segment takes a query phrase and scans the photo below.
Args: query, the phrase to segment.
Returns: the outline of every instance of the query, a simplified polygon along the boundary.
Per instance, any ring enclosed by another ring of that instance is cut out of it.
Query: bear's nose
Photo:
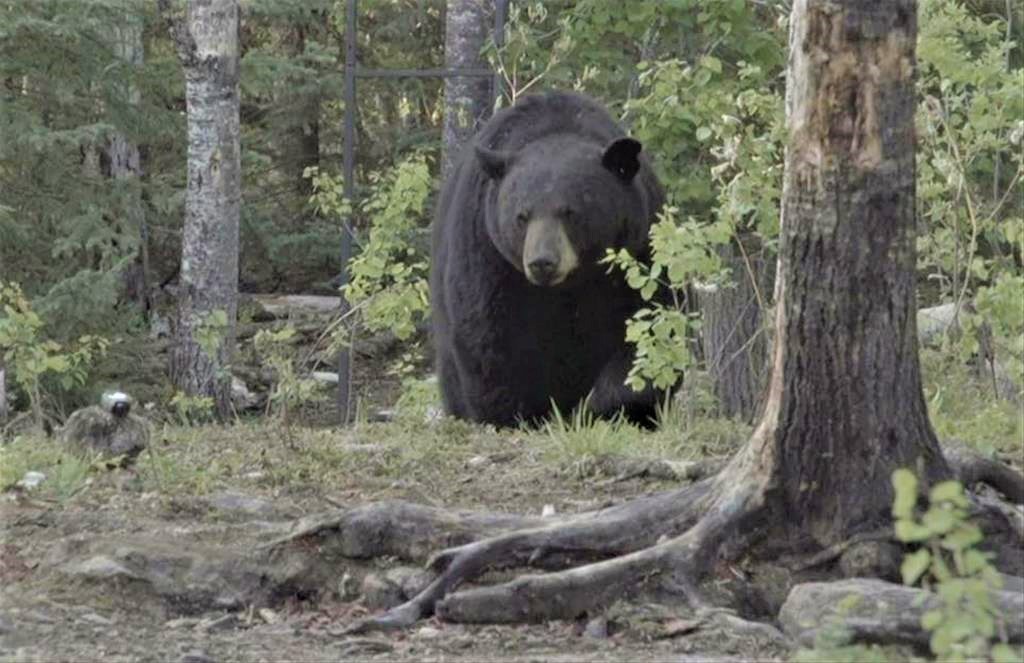
[[[556,274],[557,264],[553,259],[546,257],[541,257],[533,259],[528,265],[528,268],[535,283],[539,285],[545,285],[551,282],[554,278]]]

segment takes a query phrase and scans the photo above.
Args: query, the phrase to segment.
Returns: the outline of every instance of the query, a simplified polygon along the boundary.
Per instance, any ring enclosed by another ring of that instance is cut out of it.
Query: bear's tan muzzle
[[[560,284],[578,265],[578,257],[561,221],[549,218],[539,218],[528,221],[523,251],[523,271],[529,281],[537,286],[550,286]]]

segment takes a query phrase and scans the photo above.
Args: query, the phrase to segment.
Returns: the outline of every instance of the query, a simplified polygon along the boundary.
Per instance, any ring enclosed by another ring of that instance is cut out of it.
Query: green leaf
[[[924,630],[929,631],[934,630],[942,624],[943,620],[943,613],[939,610],[931,610],[924,613],[921,618],[921,625]]]
[[[901,573],[904,585],[915,585],[921,577],[927,570],[930,564],[931,558],[930,552],[926,548],[922,548],[906,556],[901,565]]]
[[[1001,643],[993,646],[991,650],[990,654],[994,663],[1019,663],[1019,657],[1015,652],[1013,648],[1006,644]]]
[[[933,506],[922,516],[922,524],[934,534],[941,535],[950,532],[959,522],[954,513],[947,509],[940,507]]]
[[[700,64],[705,68],[716,73],[721,73],[722,69],[722,64],[720,60],[712,56],[706,56],[701,59]]]
[[[942,542],[942,547],[948,550],[955,551],[961,551],[973,546],[982,541],[983,535],[980,529],[977,526],[967,523],[945,536]]]
[[[911,518],[917,500],[917,478],[912,472],[903,468],[893,471],[892,482],[895,494],[893,508],[893,517],[899,519]]]
[[[931,537],[932,533],[930,529],[918,523],[911,520],[899,520],[894,524],[895,534],[898,540],[905,542],[914,542],[927,540]]]
[[[951,502],[956,505],[965,507],[968,505],[962,485],[959,481],[951,480],[944,481],[936,485],[930,490],[929,497],[930,503],[934,504],[940,502]]]

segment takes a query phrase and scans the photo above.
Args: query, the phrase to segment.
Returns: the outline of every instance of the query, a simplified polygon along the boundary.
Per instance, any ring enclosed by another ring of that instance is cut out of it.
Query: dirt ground
[[[592,661],[779,660],[787,651],[769,638],[738,637],[695,624],[684,606],[637,601],[617,604],[587,620],[518,626],[458,625],[429,620],[408,631],[355,637],[342,635],[344,627],[375,608],[366,583],[407,562],[339,559],[307,550],[271,559],[258,553],[262,546],[293,531],[300,517],[341,511],[377,500],[398,499],[429,505],[538,514],[546,507],[560,513],[588,510],[670,485],[637,479],[617,481],[550,452],[551,439],[543,433],[499,432],[454,422],[365,424],[350,429],[285,432],[267,423],[192,429],[157,427],[152,444],[133,469],[94,469],[70,497],[43,488],[6,490],[0,504],[0,661],[308,661],[331,660],[445,661]]]

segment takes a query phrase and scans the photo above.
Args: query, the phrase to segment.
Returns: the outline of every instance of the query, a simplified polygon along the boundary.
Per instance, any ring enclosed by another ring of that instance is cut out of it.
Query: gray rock
[[[591,619],[587,622],[583,630],[583,636],[587,638],[596,639],[606,639],[609,635],[608,621],[606,617],[602,616],[598,616]]]
[[[839,626],[849,634],[850,641],[889,644],[907,644],[928,647],[929,634],[921,628],[921,617],[923,613],[936,607],[939,601],[937,595],[932,592],[869,578],[858,578],[832,582],[803,583],[794,587],[780,610],[779,620],[785,632],[804,646],[811,646],[821,631]],[[1005,591],[994,591],[992,595],[995,604],[1005,619],[1006,632],[1011,643],[1024,643],[1024,595]]]
[[[77,576],[93,579],[104,579],[120,577],[134,579],[139,577],[123,564],[105,555],[98,555],[67,566],[63,569],[68,575]]]
[[[100,626],[108,626],[114,624],[114,621],[96,613],[89,612],[78,617],[79,621]]]
[[[251,391],[243,380],[232,374],[231,381],[231,396],[232,402],[237,409],[242,411],[256,408],[260,406],[261,400],[259,396]]]
[[[207,500],[209,506],[220,511],[229,512],[237,515],[268,519],[272,519],[281,516],[270,501],[236,492],[227,491],[212,495]]]
[[[388,570],[384,575],[386,580],[399,588],[403,597],[407,600],[413,598],[429,585],[435,578],[436,574],[418,567],[399,566]]]
[[[852,545],[840,556],[839,567],[845,577],[875,577],[891,581],[899,581],[900,575],[901,551],[897,546],[887,541],[863,541]]]
[[[305,549],[280,549],[271,553],[264,550],[237,550],[199,544],[161,536],[156,541],[143,536],[114,537],[108,536],[94,540],[67,542],[51,549],[46,562],[68,576],[98,582],[123,581],[118,587],[135,595],[132,599],[144,602],[157,597],[178,615],[195,615],[211,610],[236,609],[242,606],[266,607],[275,597],[298,593],[315,593],[336,579],[337,566]]]
[[[46,475],[44,473],[36,471],[28,471],[23,476],[16,484],[19,487],[29,490],[36,488],[39,485],[46,479]]]
[[[391,608],[404,602],[405,598],[401,587],[388,579],[383,574],[371,573],[364,577],[361,588],[362,596],[362,602],[369,610],[382,610]]]

